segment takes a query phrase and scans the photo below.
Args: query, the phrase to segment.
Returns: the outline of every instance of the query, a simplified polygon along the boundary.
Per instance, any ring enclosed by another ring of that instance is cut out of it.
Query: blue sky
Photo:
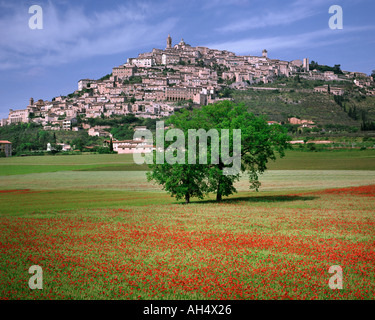
[[[370,74],[375,67],[375,24],[374,20],[375,4],[374,0],[270,0],[266,1],[258,0],[113,0],[54,0],[44,1],[0,0],[0,118],[7,117],[9,109],[22,109],[27,106],[29,98],[49,100],[56,96],[69,94],[77,89],[77,81],[83,78],[97,79],[111,72],[112,67],[125,63],[127,58],[136,56],[141,52],[148,52],[155,48],[165,48],[167,34],[171,34],[174,45],[182,38],[192,46],[207,46],[211,48],[224,49],[240,54],[261,55],[262,49],[267,49],[270,58],[289,60],[308,58],[326,65],[340,64],[343,70],[358,71]],[[328,12],[330,5],[339,5],[343,7],[344,24],[342,30],[331,30],[327,24],[331,16]],[[31,5],[40,5],[43,10],[43,30],[32,30],[27,26],[31,16],[28,12]]]

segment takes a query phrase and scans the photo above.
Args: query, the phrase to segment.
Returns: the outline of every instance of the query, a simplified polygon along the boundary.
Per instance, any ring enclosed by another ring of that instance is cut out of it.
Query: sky
[[[0,0],[0,118],[6,118],[10,109],[25,109],[30,98],[48,100],[60,95],[66,95],[77,90],[77,82],[84,78],[97,79],[112,72],[112,68],[124,64],[128,58],[134,57],[143,52],[150,52],[154,48],[165,49],[167,35],[171,35],[174,45],[182,39],[192,46],[206,46],[210,48],[232,51],[239,55],[261,55],[262,49],[267,49],[269,58],[289,61],[306,58],[331,66],[340,63],[342,70],[363,72],[369,74],[375,69],[375,1],[369,0],[210,0],[50,0],[43,1]],[[332,5],[340,5],[343,11],[343,28],[331,30],[329,20],[334,15],[328,11]],[[31,29],[28,22],[36,12],[28,13],[31,5],[39,5],[43,11],[43,29]]]

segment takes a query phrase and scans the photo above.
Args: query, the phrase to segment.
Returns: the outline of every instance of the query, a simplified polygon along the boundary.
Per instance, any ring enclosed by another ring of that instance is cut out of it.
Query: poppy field
[[[325,190],[316,192],[255,196],[225,201],[221,204],[206,202],[187,206],[176,204],[107,209],[103,208],[34,213],[26,214],[20,217],[1,216],[0,256],[0,298],[5,299],[373,299],[375,282],[375,233],[374,204],[375,186]],[[40,265],[43,270],[43,290],[31,290],[28,286],[28,268],[32,265]],[[340,265],[343,270],[343,290],[331,290],[328,285],[330,275],[328,271],[331,265]]]
[[[37,177],[43,177],[47,173],[24,174],[26,188],[20,188],[18,175],[1,187],[0,230],[0,299],[112,299],[146,300],[151,299],[174,300],[209,299],[297,299],[375,299],[375,188],[374,171],[340,173],[327,171],[326,177],[306,171],[296,172],[287,180],[288,171],[270,171],[264,182],[265,190],[258,193],[248,191],[239,183],[239,192],[219,203],[209,199],[184,205],[153,186],[147,186],[143,178],[144,172],[128,173],[129,185],[125,183],[123,191],[119,186],[120,182],[113,177],[109,186],[103,184],[102,189],[90,187],[94,176],[100,181],[109,174],[81,172],[73,174],[79,182],[75,188],[67,184],[65,189],[52,186],[43,188]],[[43,289],[29,289],[29,267],[39,265],[43,271]],[[335,275],[328,272],[331,266],[340,266],[343,272],[342,289],[331,289],[329,285],[330,278]],[[72,180],[71,171],[66,171],[67,179]],[[137,184],[138,190],[130,189],[132,184]]]

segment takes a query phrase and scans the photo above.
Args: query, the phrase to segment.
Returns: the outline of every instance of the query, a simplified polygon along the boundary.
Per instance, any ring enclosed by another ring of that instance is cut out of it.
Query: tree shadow
[[[191,203],[200,204],[214,204],[223,203],[228,204],[241,202],[260,203],[278,203],[282,202],[303,201],[311,201],[319,198],[318,196],[314,196],[284,195],[269,195],[265,196],[245,196],[223,199],[220,203],[213,199],[207,200],[201,200],[191,201]]]

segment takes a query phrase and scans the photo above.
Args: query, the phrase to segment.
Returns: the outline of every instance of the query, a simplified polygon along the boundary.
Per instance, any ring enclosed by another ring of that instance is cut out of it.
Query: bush
[[[310,151],[316,151],[316,147],[314,143],[308,143],[307,146]]]
[[[106,147],[99,147],[94,150],[100,154],[113,154],[118,152],[110,151],[110,148]]]
[[[99,81],[101,81],[108,80],[112,75],[112,73],[108,74],[99,79]]]
[[[373,138],[369,136],[365,136],[363,139],[363,142],[371,142],[375,140]]]

